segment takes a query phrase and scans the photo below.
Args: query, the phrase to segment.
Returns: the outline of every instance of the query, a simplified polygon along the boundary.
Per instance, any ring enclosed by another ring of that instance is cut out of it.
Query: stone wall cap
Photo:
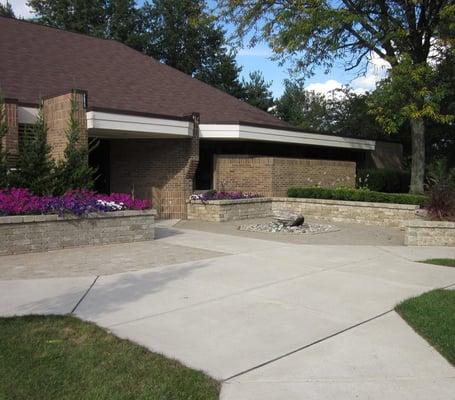
[[[440,228],[455,229],[455,222],[451,221],[428,220],[422,220],[417,219],[413,220],[403,221],[401,226],[403,227],[418,228]]]
[[[301,198],[274,197],[272,200],[275,202],[291,202],[312,203],[317,204],[340,205],[358,207],[383,208],[392,209],[415,210],[419,209],[421,207],[418,205],[405,204],[391,203],[369,202],[357,201],[337,200],[325,199]]]
[[[149,209],[145,210],[128,210],[108,212],[90,213],[81,217],[69,214],[64,216],[60,216],[56,214],[19,215],[15,216],[0,216],[0,224],[16,224],[25,223],[46,222],[55,221],[78,220],[87,218],[98,219],[118,217],[147,216],[147,215],[154,216],[158,213],[155,209]]]

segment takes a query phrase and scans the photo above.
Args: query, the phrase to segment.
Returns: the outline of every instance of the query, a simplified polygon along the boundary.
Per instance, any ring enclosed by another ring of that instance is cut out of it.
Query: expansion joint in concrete
[[[88,294],[95,284],[100,276],[101,275],[97,275],[89,287],[82,296],[76,304],[70,313],[70,314],[74,314],[76,310]]]

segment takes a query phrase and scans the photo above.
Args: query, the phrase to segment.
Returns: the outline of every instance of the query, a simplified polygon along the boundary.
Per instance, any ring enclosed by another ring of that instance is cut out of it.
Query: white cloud
[[[354,93],[361,94],[375,89],[376,83],[385,77],[390,66],[388,62],[382,59],[375,53],[371,53],[368,59],[368,62],[365,74],[354,79],[349,83]],[[342,96],[341,92],[334,92],[334,90],[341,89],[347,85],[333,79],[330,79],[324,82],[312,83],[307,86],[306,90],[321,94],[327,97]]]
[[[316,93],[320,94],[327,95],[334,90],[339,89],[343,87],[342,83],[336,80],[330,79],[323,83],[315,83],[309,84],[306,88],[306,90],[315,92]]]
[[[371,91],[375,89],[377,83],[385,77],[390,67],[389,63],[381,58],[375,53],[370,53],[368,60],[367,69],[364,75],[357,78],[351,81],[350,85],[357,91],[361,93],[365,93],[367,91]]]
[[[26,4],[28,0],[9,0],[10,5],[11,4],[16,17],[29,18],[33,17],[32,11],[30,7]],[[2,0],[0,0],[2,3],[6,3],[6,1]]]

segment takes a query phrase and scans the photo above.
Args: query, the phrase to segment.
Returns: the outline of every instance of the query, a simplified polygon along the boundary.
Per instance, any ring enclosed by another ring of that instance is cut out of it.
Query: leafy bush
[[[315,187],[310,187],[304,188],[294,187],[288,189],[288,197],[299,198],[334,199],[333,200],[361,201],[370,202],[389,203],[408,204],[423,205],[426,201],[426,196],[418,195],[395,193],[385,193],[372,191],[365,189],[338,188],[334,189]]]
[[[78,190],[70,191],[61,196],[37,196],[27,189],[17,188],[0,190],[0,215],[16,215],[39,214],[60,214],[58,215],[70,214],[81,216],[91,212],[106,212],[130,209],[137,210],[143,210],[151,207],[151,203],[147,200],[143,200],[133,199],[130,195],[121,193],[114,193],[110,195],[98,194],[94,192],[85,190]]]
[[[261,196],[253,193],[239,192],[241,191],[233,192],[225,192],[223,191],[219,192],[215,190],[211,190],[201,194],[196,194],[191,196],[189,200],[198,200],[202,201],[219,200],[233,200],[240,199],[257,198]]]
[[[408,193],[410,182],[410,173],[405,171],[392,169],[359,169],[357,172],[357,188],[367,188],[373,191],[392,193]]]
[[[428,183],[427,187],[428,195],[428,200],[426,204],[429,214],[432,218],[441,220],[446,219],[455,219],[455,168],[449,168],[448,165],[447,160],[441,159],[436,162],[428,168],[427,177]]]

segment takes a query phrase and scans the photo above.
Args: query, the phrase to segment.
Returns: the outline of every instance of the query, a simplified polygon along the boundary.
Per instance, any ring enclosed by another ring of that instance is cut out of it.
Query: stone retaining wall
[[[33,215],[0,217],[0,255],[45,251],[87,245],[95,245],[152,240],[154,239],[154,222],[155,210],[147,210],[141,211],[130,210],[113,212],[93,214],[80,218],[74,216],[62,217],[55,215]]]
[[[305,216],[311,216],[316,218],[334,222],[361,223],[368,225],[375,225],[395,227],[399,227],[403,221],[407,221],[416,218],[416,212],[420,207],[416,205],[364,202],[332,200],[295,198],[273,198],[272,210],[274,214],[285,212],[301,213]]]
[[[419,205],[409,205],[346,201],[311,199],[281,198],[273,198],[265,197],[258,199],[222,200],[202,202],[198,201],[191,201],[187,202],[189,219],[220,222],[234,220],[269,217],[288,212],[301,214],[319,219],[335,222],[360,223],[371,225],[376,225],[398,227],[404,221],[415,219]]]
[[[404,228],[405,236],[404,241],[406,246],[455,246],[455,222],[443,221],[433,221],[411,220],[403,223],[402,226]]]
[[[216,222],[223,222],[233,220],[237,220],[268,217],[272,215],[272,202],[270,198],[255,198],[253,199],[225,200],[214,200],[205,202],[197,200],[189,200],[187,203],[187,213],[188,219]]]

